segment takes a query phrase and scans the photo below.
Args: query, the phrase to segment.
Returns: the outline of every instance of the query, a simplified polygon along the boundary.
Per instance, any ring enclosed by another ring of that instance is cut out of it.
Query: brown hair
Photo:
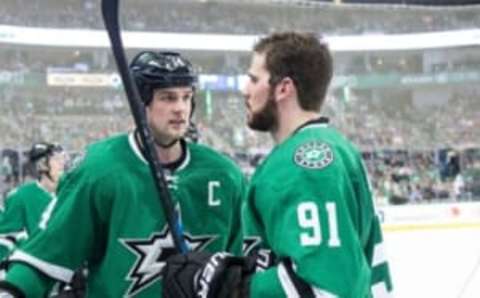
[[[312,33],[284,32],[280,33],[274,33],[259,40],[254,47],[254,51],[257,53],[265,54],[265,66],[270,75],[270,85],[274,86],[284,78],[288,77],[292,79],[297,89],[299,104],[304,110],[311,110],[318,111],[323,103],[327,89],[332,78],[333,66],[332,58],[330,52],[326,43],[322,42]]]

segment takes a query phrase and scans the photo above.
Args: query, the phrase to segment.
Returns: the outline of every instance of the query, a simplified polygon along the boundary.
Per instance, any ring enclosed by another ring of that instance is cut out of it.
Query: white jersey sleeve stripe
[[[0,234],[0,246],[3,246],[9,249],[12,249],[16,244],[16,242],[28,238],[28,236],[27,232],[23,229],[23,230],[16,232],[7,233],[3,234]]]
[[[70,282],[75,272],[67,268],[52,264],[45,261],[39,259],[17,249],[9,258],[10,261],[21,261],[26,263],[32,266],[43,273],[55,279],[66,282]]]
[[[278,266],[278,270],[277,272],[279,280],[285,293],[288,298],[300,298],[300,296],[297,291],[293,283],[290,278],[288,273],[283,263],[282,263]]]
[[[2,246],[8,248],[10,250],[15,246],[15,242],[7,238],[4,239],[0,238],[0,246]]]
[[[0,238],[4,238],[11,237],[15,238],[16,240],[20,240],[28,238],[28,234],[26,230],[25,229],[21,229],[23,230],[8,233],[0,234]]]
[[[338,298],[338,296],[324,290],[318,288],[312,287],[313,292],[315,296],[315,298]]]
[[[385,282],[380,282],[375,284],[371,287],[372,293],[372,297],[375,298],[393,298],[393,296],[391,292],[389,292],[386,286]]]
[[[281,263],[278,268],[278,276],[281,283],[282,287],[288,298],[300,298],[299,290],[295,286],[295,284],[288,272],[288,271],[283,263]],[[323,289],[314,287],[310,285],[309,289],[310,288],[315,298],[337,298],[339,297]],[[291,269],[295,270],[296,266],[293,264]]]
[[[372,267],[374,267],[386,262],[387,262],[386,254],[385,251],[385,247],[383,243],[379,243],[375,245],[374,250],[372,261]]]

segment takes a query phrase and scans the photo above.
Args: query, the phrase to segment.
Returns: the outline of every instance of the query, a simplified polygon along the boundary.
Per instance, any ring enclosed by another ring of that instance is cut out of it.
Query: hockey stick
[[[180,253],[186,253],[188,249],[183,236],[182,228],[176,215],[173,202],[168,187],[162,166],[157,155],[152,134],[148,125],[144,106],[140,99],[139,92],[131,76],[126,59],[121,36],[119,20],[118,16],[119,12],[119,0],[102,0],[102,13],[105,26],[107,30],[117,67],[120,74],[129,104],[141,141],[144,145],[144,150],[151,172],[154,177],[155,184],[167,221],[168,226],[171,231],[175,246]]]
[[[478,258],[478,259],[461,288],[460,291],[460,292],[457,297],[460,298],[462,298],[470,285],[476,274],[477,274],[480,267],[480,258]]]

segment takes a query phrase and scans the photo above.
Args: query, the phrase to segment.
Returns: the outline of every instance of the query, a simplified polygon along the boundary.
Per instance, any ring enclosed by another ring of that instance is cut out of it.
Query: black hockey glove
[[[186,255],[176,255],[167,259],[167,263],[163,272],[163,298],[238,298],[245,297],[248,290],[248,276],[252,273],[246,263],[246,258],[236,257],[224,252],[212,254],[204,252],[191,252]]]
[[[72,280],[69,284],[62,284],[59,290],[56,294],[50,296],[50,298],[81,298],[85,297],[86,285],[86,272],[82,269],[78,269],[74,274]]]
[[[0,298],[25,298],[25,296],[23,292],[18,288],[12,284],[6,281],[2,280],[1,282],[0,280]]]

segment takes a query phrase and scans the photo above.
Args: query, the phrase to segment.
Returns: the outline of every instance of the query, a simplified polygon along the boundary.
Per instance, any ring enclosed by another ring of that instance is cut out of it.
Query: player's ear
[[[287,76],[287,77],[282,78],[276,85],[274,90],[276,96],[275,96],[277,100],[282,100],[285,98],[289,98],[296,95],[296,87],[294,82],[293,79]]]

